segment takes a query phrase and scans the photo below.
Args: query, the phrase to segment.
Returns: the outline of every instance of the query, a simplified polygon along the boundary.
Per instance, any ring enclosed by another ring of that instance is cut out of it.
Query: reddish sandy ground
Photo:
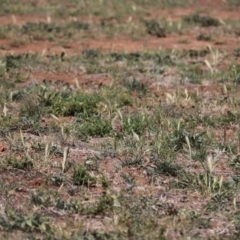
[[[6,39],[0,39],[0,55],[26,53],[59,54],[63,52],[68,55],[79,54],[85,48],[96,49],[103,51],[116,51],[133,52],[160,49],[202,49],[207,48],[210,44],[213,49],[216,48],[228,52],[232,52],[235,48],[240,46],[240,36],[232,34],[222,34],[210,42],[196,40],[196,36],[200,33],[208,33],[211,28],[202,28],[196,27],[186,31],[181,35],[174,33],[169,35],[165,38],[158,38],[151,36],[147,36],[141,39],[135,40],[130,37],[120,36],[113,38],[105,38],[101,37],[97,39],[91,39],[85,38],[80,41],[76,42],[71,41],[71,39],[66,43],[62,45],[54,41],[37,41],[17,47],[11,47],[12,40]],[[151,14],[149,18],[155,18],[164,17],[168,20],[179,20],[184,16],[197,12],[202,14],[209,15],[223,21],[232,20],[238,20],[239,16],[240,8],[231,8],[222,1],[217,1],[206,0],[202,1],[195,1],[195,3],[189,7],[185,8],[176,8],[168,10],[154,10]],[[14,16],[0,16],[0,24],[15,24],[20,25],[29,22],[47,22],[47,16]],[[75,78],[78,78],[80,83],[85,80],[81,73],[67,73],[59,76],[59,73],[37,73],[31,73],[31,79],[44,80],[47,76],[53,80],[62,80],[70,82]],[[98,20],[98,17],[88,16],[84,16],[75,19],[91,23]],[[50,19],[54,22],[64,22],[60,19]],[[238,63],[240,63],[240,57],[233,59]],[[74,19],[69,17],[69,21]],[[97,81],[101,84],[101,79]],[[102,77],[105,79],[108,77],[104,76]]]
[[[201,29],[197,27],[180,34],[171,34],[164,38],[158,38],[151,36],[147,36],[142,39],[135,40],[129,37],[123,36],[112,38],[107,38],[91,39],[85,38],[78,42],[72,42],[70,39],[66,44],[62,45],[54,41],[37,41],[21,46],[14,48],[9,47],[12,40],[8,39],[0,39],[0,57],[8,54],[31,53],[54,54],[61,54],[63,51],[67,55],[79,54],[83,50],[87,48],[96,49],[106,52],[119,51],[133,52],[160,49],[202,49],[207,48],[209,44],[214,48],[220,49],[225,52],[233,52],[234,49],[240,46],[240,36],[232,34],[225,34],[210,42],[200,41],[196,40],[196,36],[201,32],[206,34],[210,29]],[[200,0],[195,2],[191,7],[166,10],[156,10],[152,12],[151,18],[165,17],[166,19],[179,20],[184,16],[197,12],[208,14],[223,21],[232,20],[239,20],[240,16],[240,8],[229,9],[222,1]],[[81,85],[87,83],[87,87],[103,85],[109,85],[113,82],[107,74],[87,75],[82,72],[53,73],[28,70],[29,82],[41,81],[45,79],[53,81],[58,80],[70,83],[74,83],[76,77]],[[122,185],[121,172],[114,174],[115,169],[120,163],[118,159],[106,159],[101,162],[100,169],[106,169],[102,172],[107,175],[115,177],[111,180],[116,184],[116,188]],[[0,24],[16,24],[20,25],[27,22],[32,22],[47,21],[46,16],[0,16]],[[36,176],[27,177],[18,173],[18,177],[17,181],[22,182],[29,188],[34,188],[44,185],[41,174],[36,173]],[[220,87],[206,85],[202,86],[188,86],[189,93],[197,88],[205,94],[218,94],[220,91]],[[138,173],[138,169],[132,168],[128,170],[135,178],[137,185],[144,186],[134,190],[137,192],[144,192],[144,187],[149,179],[141,177]],[[192,208],[201,208],[201,202],[205,196],[200,196],[196,192],[195,196],[191,195],[192,199],[187,200]],[[81,151],[76,154],[73,150],[69,156],[82,163],[86,147],[81,146]],[[153,86],[148,86],[152,91],[159,95],[164,95],[167,89],[171,91],[167,86],[162,86],[160,90]],[[4,176],[6,182],[16,181],[16,175],[14,173]],[[89,16],[77,19],[83,21],[92,22],[99,19]],[[167,201],[170,204],[176,196],[172,193],[167,196]],[[6,154],[5,143],[0,146],[1,156]],[[163,190],[154,188],[153,191],[160,196],[164,195]],[[231,137],[234,131],[230,128],[227,132],[227,138]],[[232,59],[223,60],[223,67]],[[100,221],[98,226],[96,223],[96,229],[103,228]],[[214,228],[221,228],[221,221],[217,221],[219,225]],[[100,194],[96,187],[93,194]],[[52,19],[53,22],[62,21],[58,19]],[[151,186],[147,190],[151,196]],[[240,63],[240,59],[238,56],[235,61]],[[178,201],[178,207],[181,207],[181,201]],[[226,177],[230,175],[227,168]],[[184,192],[182,198],[186,198],[186,193]],[[162,177],[162,182],[168,181]],[[212,225],[216,224],[213,219]],[[179,192],[177,196],[179,199]]]

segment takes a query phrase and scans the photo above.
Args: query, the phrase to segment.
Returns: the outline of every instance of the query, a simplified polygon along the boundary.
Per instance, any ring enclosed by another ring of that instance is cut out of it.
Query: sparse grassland
[[[238,239],[240,234],[240,75],[239,20],[236,16],[240,11],[238,1],[221,1],[203,7],[198,1],[151,0],[109,1],[52,0],[45,3],[41,1],[13,1],[3,0],[0,12],[0,90],[0,239],[7,239]],[[121,128],[113,126],[116,115]]]

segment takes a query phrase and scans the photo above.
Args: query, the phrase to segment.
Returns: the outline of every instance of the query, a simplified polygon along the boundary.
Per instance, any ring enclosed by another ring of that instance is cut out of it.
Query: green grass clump
[[[91,206],[88,206],[83,212],[84,214],[91,215],[98,215],[105,214],[113,212],[114,202],[114,200],[110,193],[106,193],[108,194],[103,194],[97,201],[96,203]]]
[[[146,26],[146,30],[148,34],[161,38],[163,38],[167,36],[166,33],[166,29],[160,26],[160,24],[154,20],[150,20],[145,22]]]
[[[228,74],[228,78],[236,84],[240,84],[240,66],[238,65],[234,65],[230,66],[230,67],[227,72]]]
[[[229,5],[235,7],[233,6],[237,7],[235,6],[240,6],[240,2],[237,0],[226,0],[225,3],[227,3]]]
[[[220,25],[220,22],[216,19],[212,17],[208,16],[199,16],[201,15],[194,13],[196,14],[192,14],[188,16],[186,16],[184,17],[184,21],[185,21],[191,24],[198,24],[202,27],[206,27],[215,26],[215,27]]]
[[[51,232],[50,226],[49,223],[46,218],[42,217],[40,214],[36,214],[32,216],[24,216],[12,210],[8,210],[5,215],[5,219],[4,217],[0,217],[0,224],[5,231],[22,230],[20,231],[29,232],[34,232],[38,231],[42,233]]]
[[[96,109],[97,103],[98,103],[102,100],[101,96],[95,93],[86,93],[78,91],[79,92],[60,93],[56,93],[50,101],[49,111],[57,115],[70,116],[81,115],[85,117],[90,116],[95,113],[96,113]]]
[[[8,165],[14,168],[25,170],[31,170],[33,168],[33,164],[32,161],[25,157],[26,158],[21,159],[17,159],[13,157],[7,157],[5,160]]]
[[[6,136],[10,133],[9,132],[13,131],[17,129],[19,129],[20,123],[19,119],[17,118],[16,118],[9,116],[3,117],[5,116],[0,116],[0,135],[2,136]]]
[[[28,22],[22,25],[20,30],[19,28],[19,31],[24,35],[31,35],[32,40],[41,40],[46,39],[51,40],[55,38],[55,37],[74,36],[74,34],[78,33],[78,35],[80,31],[85,31],[89,29],[89,25],[88,23],[80,22],[74,21],[76,22],[71,22],[63,24],[52,23],[38,22],[37,23],[33,22]]]
[[[122,82],[123,86],[133,92],[136,92],[140,94],[141,95],[145,95],[147,92],[147,87],[142,83],[137,80],[138,79],[132,78],[128,78],[130,79],[123,79]]]
[[[72,176],[72,180],[75,185],[86,186],[90,186],[96,183],[96,178],[92,177],[89,173],[86,167],[82,165],[79,165],[79,166],[75,168],[73,173]]]
[[[236,57],[240,57],[240,48],[239,47],[234,49],[234,54]]]
[[[113,87],[106,87],[101,93],[101,95],[105,102],[109,105],[110,109],[115,110],[115,109],[124,107],[129,106],[133,106],[134,103],[129,91],[120,88],[120,89]]]
[[[149,117],[143,114],[137,113],[136,114],[132,114],[127,117],[123,119],[123,127],[124,131],[128,134],[132,134],[132,132],[134,132],[139,135],[141,135],[145,133],[149,127],[150,125],[150,118],[147,118]]]
[[[85,139],[89,137],[102,137],[110,135],[111,131],[111,124],[109,120],[103,118],[99,115],[93,115],[92,117],[86,118],[81,119],[81,115],[76,121],[76,124],[75,129],[77,137],[81,139]]]
[[[112,60],[117,61],[121,61],[126,60],[128,64],[133,64],[140,63],[148,61],[152,61],[154,64],[161,65],[174,66],[175,64],[171,57],[171,51],[165,50],[159,50],[155,51],[138,52],[132,53],[114,53],[116,52],[109,53],[109,57],[110,56]]]

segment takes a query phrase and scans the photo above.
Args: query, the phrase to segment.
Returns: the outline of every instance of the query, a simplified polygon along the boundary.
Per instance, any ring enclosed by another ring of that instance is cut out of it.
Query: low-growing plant
[[[212,39],[211,35],[207,34],[204,34],[202,33],[198,35],[196,39],[200,41],[211,41]]]
[[[13,117],[9,115],[10,116],[0,116],[0,136],[5,137],[11,132],[15,130],[19,130],[19,128],[21,125],[21,121],[17,118]]]
[[[75,185],[86,186],[88,186],[87,187],[95,184],[96,182],[96,178],[91,176],[84,165],[80,165],[76,167],[75,168],[72,175],[72,180]]]
[[[150,118],[146,115],[144,114],[136,113],[123,118],[123,126],[124,132],[128,133],[126,134],[131,134],[134,132],[139,135],[141,135],[145,133],[150,125]]]
[[[205,57],[208,53],[209,55],[210,51],[209,48],[204,48],[206,49],[195,50],[197,49],[191,49],[186,52],[187,55],[192,58],[201,57]]]
[[[114,206],[114,200],[113,196],[109,193],[105,193],[98,199],[96,203],[95,203],[91,206],[89,206],[84,210],[83,211],[84,214],[91,215],[98,215],[105,214],[113,212]]]
[[[127,159],[122,160],[122,165],[121,163],[122,167],[128,166],[126,167],[135,166],[141,166],[142,162],[142,161],[141,157],[137,156],[135,156],[131,158],[129,157],[125,158]]]
[[[101,55],[100,51],[93,49],[84,49],[82,52],[83,57],[88,60],[93,60],[98,59]]]
[[[155,64],[159,66],[160,65],[174,66],[175,64],[171,57],[172,57],[172,52],[168,50],[164,50],[152,51],[148,50],[150,51],[139,52],[131,53],[121,53],[113,52],[108,54],[114,62],[115,61],[122,61],[126,60],[128,64],[137,64],[135,63],[141,64],[142,62],[151,61]]]
[[[96,115],[89,118],[80,119],[82,118],[80,116],[76,121],[75,128],[76,136],[81,139],[85,140],[89,137],[102,137],[110,135],[112,130],[111,129],[111,125],[109,120],[107,119],[105,119],[99,115]]]
[[[149,21],[145,21],[145,23],[148,35],[149,34],[157,37],[161,37],[162,38],[167,36],[166,33],[166,29],[162,28],[156,20],[151,20]]]
[[[74,212],[78,213],[81,209],[81,207],[79,203],[75,201],[74,202],[72,201],[67,202],[62,199],[63,198],[58,198],[55,203],[56,210],[57,209],[62,210],[70,212]]]
[[[224,4],[225,3],[231,6],[240,6],[240,4],[238,0],[224,0]]]
[[[103,90],[102,89],[101,95],[104,101],[108,106],[108,107],[111,111],[115,111],[115,109],[119,109],[125,106],[132,106],[133,104],[133,100],[129,92],[130,91],[122,90],[122,88],[119,92],[119,89],[111,87],[109,89],[108,87]]]
[[[5,57],[6,67],[6,71],[8,72],[13,69],[17,69],[21,68],[21,67],[24,62],[28,57],[28,55],[26,54],[21,54],[17,55],[6,55]]]
[[[58,115],[69,116],[74,116],[76,115],[86,117],[90,116],[95,113],[96,113],[96,106],[101,100],[101,96],[95,93],[89,93],[89,94],[78,91],[79,92],[67,93],[60,93],[55,96],[54,97],[51,102],[51,107],[48,109],[53,113]]]
[[[25,44],[26,46],[28,42],[26,41],[28,40],[20,39],[15,39],[10,43],[10,47],[14,48],[18,48],[24,46]]]
[[[237,57],[240,57],[240,47],[236,48],[235,48],[233,53],[235,53],[233,54]]]
[[[156,133],[156,135],[153,140],[152,146],[152,150],[150,154],[150,157],[151,161],[155,162],[158,161],[163,161],[174,160],[176,156],[177,152],[178,151],[174,151],[174,146],[170,136],[165,132],[163,131]]]
[[[145,21],[146,29],[147,33],[154,36],[161,38],[163,38],[167,36],[166,33],[166,29],[160,26],[160,24],[155,20],[151,20],[149,21]]]
[[[40,205],[41,207],[41,205],[45,207],[48,207],[52,205],[53,204],[53,200],[51,194],[48,192],[40,191],[36,191],[31,194],[31,202],[36,206]]]
[[[32,216],[25,216],[16,212],[12,210],[8,210],[6,213],[6,217],[0,217],[0,224],[2,228],[6,231],[21,230],[21,231],[30,232],[34,232],[39,231],[42,233],[51,232],[51,229],[49,223],[46,218],[42,217],[40,214],[36,214]]]
[[[234,83],[236,84],[240,84],[240,66],[238,65],[231,65],[229,68],[228,72],[227,70],[228,75],[228,79]]]
[[[147,91],[147,87],[142,83],[140,83],[137,79],[133,78],[128,78],[130,79],[123,79],[122,82],[123,86],[130,90],[131,91],[138,92],[143,95],[145,95]]]
[[[182,79],[186,79],[191,83],[197,84],[201,84],[204,78],[204,72],[199,64],[197,64],[189,66],[186,70],[181,73],[181,77]]]
[[[220,22],[216,19],[212,17],[208,16],[200,16],[199,14],[195,13],[196,14],[192,14],[188,16],[186,16],[182,19],[185,21],[192,24],[198,24],[203,27],[218,26],[220,25]]]
[[[60,24],[51,22],[45,23],[47,22],[27,22],[22,25],[20,29],[16,29],[22,34],[31,36],[32,40],[42,40],[46,39],[50,40],[55,37],[72,36],[77,32],[81,31],[85,31],[89,29],[89,24],[87,23],[82,22],[78,21],[74,21],[72,22],[68,22]]]
[[[43,113],[44,109],[40,99],[37,95],[33,94],[28,94],[30,95],[25,96],[22,102],[19,114],[20,116],[24,116],[26,118],[30,118],[35,120],[35,122],[39,120]],[[15,93],[14,98],[14,99],[18,98],[18,99],[22,97],[20,96],[17,97]]]
[[[175,177],[179,175],[179,173],[182,169],[183,168],[179,165],[173,162],[169,161],[161,161],[159,160],[154,162],[155,167],[155,171],[154,171],[156,175],[163,174],[168,176],[172,176]]]
[[[103,189],[106,190],[109,188],[110,184],[110,183],[106,176],[104,175],[103,175],[100,180],[102,185]]]
[[[236,231],[236,238],[239,233],[240,235],[240,226],[239,228],[240,224],[240,214],[239,210],[235,212],[234,217],[234,223]]]
[[[26,157],[22,158],[23,159],[18,159],[14,157],[8,157],[6,158],[5,159],[5,160],[8,165],[13,167],[14,168],[25,170],[29,170],[33,168],[33,162]]]

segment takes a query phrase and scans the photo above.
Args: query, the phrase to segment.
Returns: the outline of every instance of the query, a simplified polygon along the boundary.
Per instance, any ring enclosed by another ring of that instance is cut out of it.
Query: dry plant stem
[[[115,114],[114,118],[112,120],[111,125],[114,132],[114,148],[115,152],[117,148],[117,140],[120,136],[122,139],[123,135],[123,127],[122,116],[120,111],[117,111]]]
[[[111,125],[114,132],[115,136],[119,137],[120,135],[122,138],[123,134],[123,124],[121,116],[121,114],[122,113],[118,112],[114,115],[116,116],[112,119]]]

